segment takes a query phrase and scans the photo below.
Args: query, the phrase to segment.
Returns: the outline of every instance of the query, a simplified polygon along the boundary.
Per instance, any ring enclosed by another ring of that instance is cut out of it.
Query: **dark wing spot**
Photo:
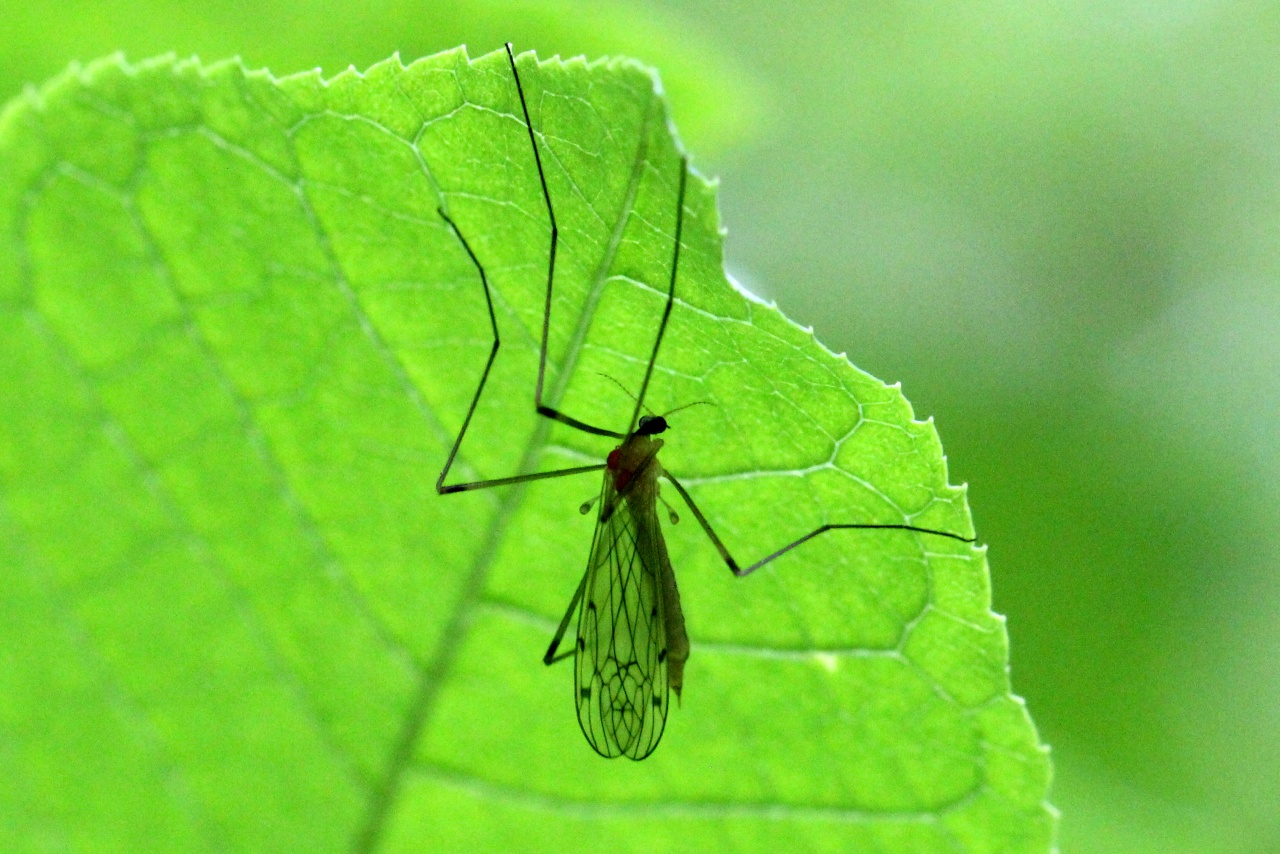
[[[591,599],[588,604],[588,609],[593,612],[597,610],[595,602]]]
[[[577,646],[579,650],[585,650],[585,642],[584,638],[580,637],[577,640]]]
[[[660,664],[666,660],[667,652],[665,648],[660,651],[657,659]]]
[[[584,687],[580,689],[580,694],[582,699],[590,700],[591,695],[591,687]]]
[[[661,707],[661,698],[655,695],[652,699],[653,701],[653,705],[656,709]]]
[[[656,619],[658,612],[656,605],[655,605],[651,611],[651,615],[650,613],[651,618],[652,618]]]

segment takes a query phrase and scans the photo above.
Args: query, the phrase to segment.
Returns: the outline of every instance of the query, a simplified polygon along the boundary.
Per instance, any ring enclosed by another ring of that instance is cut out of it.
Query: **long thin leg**
[[[465,483],[445,485],[444,481],[453,463],[474,414],[500,346],[500,338],[491,293],[483,267],[467,241],[452,219],[442,208],[437,211],[454,232],[478,271],[484,292],[493,334],[493,344],[480,380],[459,433],[449,453],[447,460],[437,479],[436,486],[438,494],[445,494],[517,483],[553,477],[573,475],[605,468],[603,464]]]
[[[579,604],[584,594],[588,576],[590,572],[590,567],[584,573],[582,579],[573,596],[544,657],[544,664],[548,666],[573,655],[576,651],[572,649],[560,655],[556,655],[557,650],[567,630],[568,625],[576,611]]]
[[[526,125],[550,222],[550,248],[539,369],[535,392],[535,407],[539,414],[589,433],[623,439],[625,435],[609,430],[593,426],[565,414],[552,407],[545,405],[542,400],[546,368],[554,275],[558,244],[558,228],[537,144],[511,44],[505,45]]]
[[[555,264],[558,245],[558,227],[527,105],[511,45],[507,43],[506,49],[525,121],[551,228],[546,292],[538,377],[535,389],[535,409],[538,414],[591,434],[623,439],[625,434],[591,425],[566,415],[542,403],[547,357]],[[444,494],[601,470],[604,465],[578,467],[542,473],[447,485],[444,481],[455,459],[474,414],[500,347],[500,339],[490,287],[482,265],[459,228],[442,207],[438,212],[458,238],[479,273],[493,334],[493,344],[480,380],[461,429],[436,483],[437,493]]]
[[[636,405],[628,429],[633,429],[638,419],[652,374],[658,353],[673,306],[682,238],[685,192],[688,172],[687,157],[682,156],[677,205],[675,237],[667,298],[651,355],[639,393],[636,398]]]
[[[745,568],[739,566],[684,487],[668,473],[664,473],[665,477],[678,491],[734,575],[742,578],[804,543],[828,531],[844,529],[879,530],[901,530],[944,537],[966,543],[976,542],[976,538],[967,538],[954,533],[902,524],[839,523],[823,525]]]

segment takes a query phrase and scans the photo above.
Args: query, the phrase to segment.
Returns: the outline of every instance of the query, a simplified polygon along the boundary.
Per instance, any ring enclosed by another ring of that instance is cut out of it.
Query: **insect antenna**
[[[601,372],[597,372],[598,375],[610,380],[614,383],[633,401],[639,402],[639,399],[626,388],[620,381],[608,374]],[[651,415],[656,414],[647,406],[642,407]]]
[[[663,413],[662,417],[665,418],[677,412],[699,405],[706,405],[715,406],[717,405],[710,401],[695,401],[690,403],[682,405]]]

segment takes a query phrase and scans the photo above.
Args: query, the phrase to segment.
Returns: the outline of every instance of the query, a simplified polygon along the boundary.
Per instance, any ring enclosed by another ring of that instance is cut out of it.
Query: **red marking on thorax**
[[[634,473],[632,470],[621,468],[621,454],[622,448],[620,447],[611,451],[607,458],[607,466],[609,471],[613,473],[615,490],[620,491],[624,489],[631,479]]]

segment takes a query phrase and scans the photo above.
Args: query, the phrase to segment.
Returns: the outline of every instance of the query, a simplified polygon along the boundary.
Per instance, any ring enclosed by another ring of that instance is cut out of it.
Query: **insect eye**
[[[664,417],[660,416],[644,415],[639,418],[636,432],[641,435],[655,435],[663,432],[668,429],[668,425]]]

